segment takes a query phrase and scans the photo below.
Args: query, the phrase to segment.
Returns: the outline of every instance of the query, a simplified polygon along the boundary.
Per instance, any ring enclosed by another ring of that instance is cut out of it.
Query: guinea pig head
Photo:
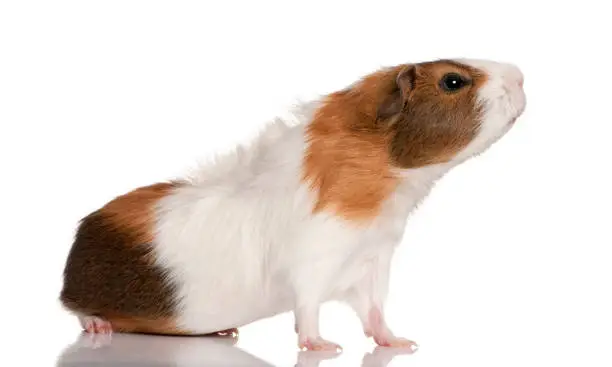
[[[522,88],[523,76],[516,66],[488,61],[459,60],[436,60],[428,62],[404,64],[382,69],[365,76],[347,88],[329,95],[322,100],[305,132],[307,144],[304,161],[302,179],[318,194],[315,211],[332,208],[343,217],[353,220],[368,220],[378,213],[384,201],[398,185],[401,171],[440,164],[453,166],[470,157],[482,152],[508,131],[525,106],[525,96]]]
[[[392,163],[399,168],[415,168],[438,163],[459,162],[482,152],[506,133],[524,110],[526,101],[523,89],[523,75],[515,65],[481,60],[464,60],[443,60],[405,65],[394,68],[393,86],[381,101],[377,109],[377,125],[386,130]]]

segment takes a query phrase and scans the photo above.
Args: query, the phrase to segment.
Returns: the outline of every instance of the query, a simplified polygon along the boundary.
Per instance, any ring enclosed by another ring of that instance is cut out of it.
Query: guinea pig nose
[[[523,87],[524,81],[524,76],[520,69],[517,67],[513,65],[511,65],[512,73],[511,71],[512,76],[516,79],[517,82],[520,87]]]
[[[524,76],[522,72],[516,65],[512,64],[506,64],[504,72],[504,80],[508,83],[512,84],[517,85],[522,89],[524,82]]]
[[[524,75],[519,71],[517,75],[517,80],[520,87],[522,88],[524,84]]]

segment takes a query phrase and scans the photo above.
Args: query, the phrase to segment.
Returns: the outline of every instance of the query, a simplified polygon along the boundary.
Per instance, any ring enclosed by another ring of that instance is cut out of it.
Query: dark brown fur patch
[[[307,147],[303,170],[303,178],[318,195],[314,211],[329,210],[346,219],[359,222],[368,221],[378,214],[384,201],[396,187],[399,179],[392,173],[394,168],[414,168],[447,161],[469,143],[476,133],[479,121],[479,112],[475,107],[477,90],[487,77],[466,66],[443,60],[435,62],[401,65],[381,70],[367,76],[351,88],[329,95],[315,114],[306,131]],[[446,93],[439,87],[439,80],[445,73],[453,71],[471,79],[471,85],[454,93]]]
[[[391,156],[395,165],[404,168],[415,168],[448,161],[471,141],[477,133],[481,111],[476,107],[478,88],[486,81],[486,76],[477,70],[453,62],[439,61],[420,64],[412,67],[413,73],[410,85],[400,97],[403,102],[401,112],[390,119],[388,133],[390,134]],[[440,87],[439,82],[443,75],[450,72],[457,73],[470,81],[471,85],[451,93],[446,92]]]
[[[165,270],[155,265],[151,256],[151,245],[154,216],[153,207],[157,201],[170,193],[177,183],[161,183],[137,189],[114,199],[103,207],[84,218],[78,228],[64,270],[64,283],[60,298],[61,302],[69,309],[84,315],[95,315],[109,320],[115,328],[118,321],[123,325],[129,325],[132,319],[132,329],[154,329],[151,325],[157,323],[160,329],[173,330],[169,324],[175,315],[176,289]]]

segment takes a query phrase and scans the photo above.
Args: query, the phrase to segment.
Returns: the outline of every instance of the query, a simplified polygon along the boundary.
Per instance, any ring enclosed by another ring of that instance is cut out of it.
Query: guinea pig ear
[[[410,65],[403,68],[398,74],[396,78],[396,83],[402,92],[403,97],[407,97],[410,92],[414,89],[418,70],[416,65]]]
[[[379,106],[377,110],[377,120],[382,120],[387,119],[401,112],[405,106],[408,97],[414,88],[414,84],[416,77],[416,65],[410,65],[401,69],[398,73],[394,81],[395,85],[391,94],[387,96]]]

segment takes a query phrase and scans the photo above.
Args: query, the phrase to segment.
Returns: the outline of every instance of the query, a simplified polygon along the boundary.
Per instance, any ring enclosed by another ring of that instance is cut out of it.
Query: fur
[[[388,289],[390,263],[395,249],[401,241],[408,216],[428,194],[437,180],[459,163],[483,151],[506,132],[524,107],[524,97],[517,85],[522,83],[522,75],[514,66],[474,60],[459,60],[460,64],[444,64],[443,68],[457,68],[466,73],[475,68],[488,76],[477,89],[475,107],[479,112],[476,126],[473,118],[462,128],[476,129],[470,139],[445,148],[443,154],[423,160],[424,164],[410,167],[395,164],[387,136],[395,136],[392,129],[407,129],[406,124],[389,123],[380,129],[375,125],[377,109],[391,90],[380,83],[395,83],[395,75],[402,67],[387,69],[369,82],[367,78],[328,98],[298,106],[294,112],[295,124],[277,118],[251,144],[242,146],[194,172],[155,204],[152,228],[152,253],[156,266],[167,271],[167,281],[176,292],[172,295],[175,308],[173,327],[185,333],[204,334],[237,327],[288,311],[295,313],[300,345],[313,349],[336,346],[320,337],[318,315],[320,304],[330,300],[344,301],[354,309],[363,324],[364,331],[382,345],[410,345],[409,341],[395,337],[384,321],[384,303]],[[354,156],[338,155],[333,148],[364,136],[368,133],[369,143],[358,149]],[[355,114],[354,106],[361,108],[356,123],[333,130]],[[349,99],[349,93],[359,93],[361,99]],[[448,128],[467,123],[458,120]]]

